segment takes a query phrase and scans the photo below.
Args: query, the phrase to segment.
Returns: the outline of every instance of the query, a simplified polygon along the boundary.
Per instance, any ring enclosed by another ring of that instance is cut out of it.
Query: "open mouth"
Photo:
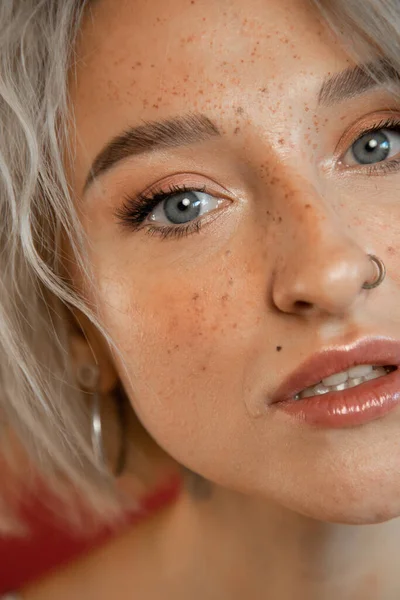
[[[314,385],[306,388],[294,396],[294,400],[300,400],[311,397],[323,395],[332,392],[337,392],[358,386],[368,381],[383,377],[397,369],[397,366],[389,365],[385,366],[379,365],[369,365],[357,365],[347,370],[332,375],[323,379]]]

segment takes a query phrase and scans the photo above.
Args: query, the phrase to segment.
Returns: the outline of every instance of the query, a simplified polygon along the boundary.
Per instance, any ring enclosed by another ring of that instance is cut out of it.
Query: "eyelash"
[[[115,216],[121,225],[132,231],[136,231],[144,227],[147,235],[154,236],[158,235],[163,239],[171,238],[176,239],[180,239],[194,233],[200,233],[202,226],[204,217],[200,217],[183,225],[162,225],[154,226],[149,224],[145,224],[145,220],[157,206],[171,196],[179,193],[198,192],[208,193],[206,187],[199,187],[173,184],[166,189],[161,189],[147,194],[140,194],[137,196],[124,195],[124,204],[114,212]]]
[[[181,193],[196,192],[207,192],[206,187],[199,187],[173,184],[166,189],[161,189],[147,194],[140,194],[136,196],[125,195],[123,205],[115,211],[114,215],[120,224],[131,231],[136,231],[145,227],[146,234],[153,236],[159,236],[163,239],[171,238],[176,239],[181,239],[194,233],[200,233],[203,223],[203,218],[198,218],[184,225],[161,226],[145,225],[145,221],[157,205],[172,195]],[[363,173],[367,172],[368,175],[386,174],[398,171],[400,167],[400,157],[374,165],[362,167]],[[361,137],[384,129],[400,133],[400,120],[389,118],[363,131],[352,143],[353,144]]]

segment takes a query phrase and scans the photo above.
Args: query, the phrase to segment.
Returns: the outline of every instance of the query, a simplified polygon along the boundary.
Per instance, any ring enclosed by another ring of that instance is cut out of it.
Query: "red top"
[[[30,536],[22,539],[0,538],[0,595],[17,588],[44,575],[52,569],[73,559],[104,542],[111,537],[111,533],[102,533],[89,540],[69,535],[51,520],[41,505],[33,503],[29,508],[29,525],[31,529]],[[147,517],[162,507],[174,501],[179,494],[181,481],[179,477],[174,475],[152,493],[142,499],[139,512],[129,522],[133,524]]]

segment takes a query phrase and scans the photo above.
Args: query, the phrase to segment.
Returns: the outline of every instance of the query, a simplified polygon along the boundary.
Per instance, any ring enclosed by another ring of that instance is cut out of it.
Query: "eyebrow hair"
[[[349,68],[342,72],[329,77],[324,81],[321,87],[318,98],[318,103],[323,106],[330,106],[363,93],[375,87],[391,83],[400,84],[400,73],[385,59],[381,59],[374,62]]]
[[[220,136],[221,134],[216,125],[206,116],[202,114],[190,114],[166,120],[146,122],[142,125],[131,127],[111,140],[97,155],[88,173],[83,189],[83,195],[92,182],[103,173],[109,170],[118,162],[128,157],[164,148],[169,148],[193,144],[205,141],[215,136]]]

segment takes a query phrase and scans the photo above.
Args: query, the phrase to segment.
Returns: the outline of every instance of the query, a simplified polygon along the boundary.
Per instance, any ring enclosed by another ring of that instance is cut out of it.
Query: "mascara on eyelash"
[[[366,135],[383,130],[400,131],[400,120],[393,117],[388,118],[384,119],[380,122],[368,128],[364,131],[360,133],[360,134],[357,138],[353,143],[354,143],[359,139]]]
[[[148,194],[139,194],[136,196],[124,195],[124,204],[113,213],[121,226],[136,230],[145,222],[145,220],[157,205],[164,201],[168,198],[181,193],[199,192],[206,193],[206,186],[201,187],[171,184],[167,190],[160,189]],[[173,228],[178,230],[179,226],[174,225]],[[161,230],[162,226],[156,228]]]

